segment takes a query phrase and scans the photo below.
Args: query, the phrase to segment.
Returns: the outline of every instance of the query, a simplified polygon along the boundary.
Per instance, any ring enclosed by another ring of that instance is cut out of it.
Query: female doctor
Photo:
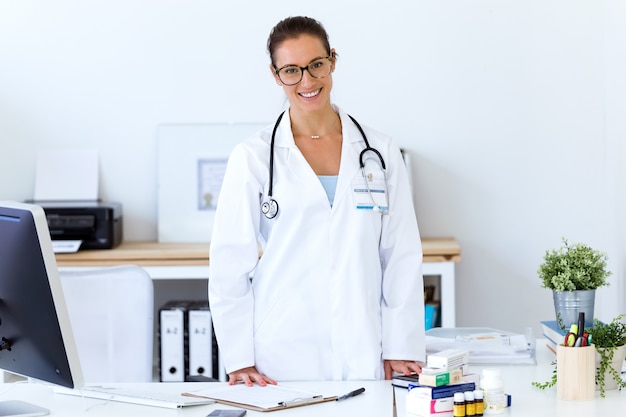
[[[291,17],[278,22],[267,39],[271,74],[289,99],[289,106],[275,123],[235,147],[229,159],[218,202],[210,251],[209,301],[220,352],[231,382],[265,385],[290,380],[390,379],[393,372],[403,373],[420,372],[425,355],[422,262],[421,244],[406,170],[398,147],[389,137],[360,125],[330,100],[337,53],[330,47],[326,31],[318,21],[307,17]],[[259,259],[259,242],[263,253]]]

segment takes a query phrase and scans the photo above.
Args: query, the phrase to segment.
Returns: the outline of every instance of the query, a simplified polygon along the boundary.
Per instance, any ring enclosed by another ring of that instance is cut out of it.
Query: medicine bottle
[[[479,390],[475,390],[474,392],[475,404],[475,416],[483,416],[484,411],[483,392],[484,391]]]
[[[453,417],[465,417],[466,415],[465,397],[463,392],[458,392],[454,394],[453,413]]]
[[[465,414],[468,417],[474,417],[475,415],[475,402],[474,395],[473,391],[466,391],[468,392],[464,392],[465,404],[466,409]]]
[[[484,369],[481,378],[480,386],[484,396],[484,415],[491,415],[503,413],[506,406],[506,397],[504,391],[504,384],[500,377],[500,370],[496,369]]]

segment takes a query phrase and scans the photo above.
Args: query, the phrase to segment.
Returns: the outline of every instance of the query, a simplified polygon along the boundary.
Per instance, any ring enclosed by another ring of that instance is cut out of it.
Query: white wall
[[[617,278],[611,288],[615,293],[616,300],[622,300],[620,312],[623,312],[626,298],[626,161],[626,78],[626,35],[626,2],[615,0],[607,1],[605,17],[605,70],[606,116],[607,166],[606,182],[608,187],[607,212],[609,235],[613,242],[612,247],[616,255],[612,263],[613,271]]]
[[[272,122],[283,104],[283,94],[270,77],[265,44],[270,27],[287,15],[308,14],[323,21],[340,56],[335,78],[334,100],[363,123],[392,134],[413,156],[418,220],[423,236],[455,236],[462,246],[463,260],[458,266],[457,324],[466,326],[485,325],[518,331],[553,316],[550,292],[540,288],[536,270],[546,249],[560,244],[561,236],[591,244],[608,253],[614,275],[611,288],[598,290],[597,315],[605,320],[624,310],[626,257],[625,118],[626,102],[625,7],[620,0],[401,0],[345,2],[322,0],[314,2],[269,1],[63,0],[54,1],[0,0],[0,199],[31,199],[37,149],[87,148],[100,150],[101,198],[124,203],[125,237],[130,240],[157,239],[156,127],[162,123]]]

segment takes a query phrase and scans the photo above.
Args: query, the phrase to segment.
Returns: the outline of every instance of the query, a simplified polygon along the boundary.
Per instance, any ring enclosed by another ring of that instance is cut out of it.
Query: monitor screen
[[[24,376],[71,388],[82,385],[82,374],[53,250],[45,213],[40,206],[0,200],[0,368]]]

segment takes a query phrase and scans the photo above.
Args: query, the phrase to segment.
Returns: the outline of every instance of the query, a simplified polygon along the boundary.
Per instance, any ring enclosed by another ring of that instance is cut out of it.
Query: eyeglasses
[[[284,85],[291,86],[298,84],[302,80],[304,71],[306,69],[313,78],[323,78],[330,74],[332,67],[332,56],[327,56],[327,57],[316,59],[305,67],[301,67],[294,65],[287,65],[276,70],[275,71],[281,81]]]

